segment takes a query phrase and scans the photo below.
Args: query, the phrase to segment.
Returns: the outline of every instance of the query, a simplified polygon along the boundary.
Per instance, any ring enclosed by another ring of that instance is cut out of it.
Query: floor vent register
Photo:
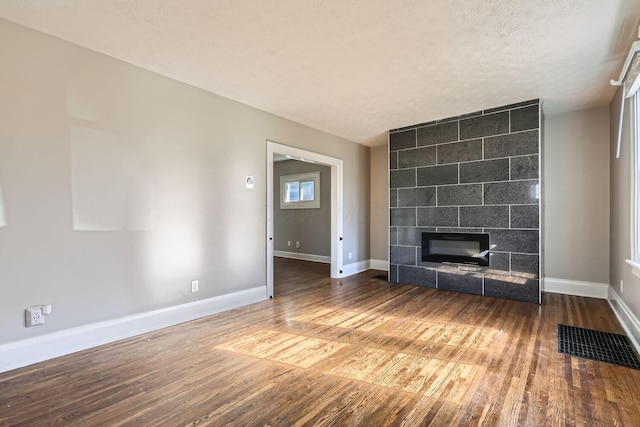
[[[598,361],[634,369],[640,370],[640,361],[629,339],[624,335],[604,332],[559,324],[558,327],[558,352],[564,354]]]

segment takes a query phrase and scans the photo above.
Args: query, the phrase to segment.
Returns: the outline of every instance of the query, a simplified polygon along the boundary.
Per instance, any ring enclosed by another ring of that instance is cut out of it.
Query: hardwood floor
[[[623,333],[606,301],[545,293],[542,306],[392,284],[372,278],[381,272],[370,271],[341,280],[329,279],[328,265],[276,258],[276,295],[275,299],[6,373],[0,375],[0,425],[214,425],[288,426],[293,425],[435,425],[513,425],[640,426],[640,371],[557,354],[557,323]]]

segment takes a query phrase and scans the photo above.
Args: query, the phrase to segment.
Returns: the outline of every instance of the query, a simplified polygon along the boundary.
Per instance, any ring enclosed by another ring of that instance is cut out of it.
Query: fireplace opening
[[[422,261],[429,262],[445,262],[471,264],[482,266],[489,266],[489,234],[485,233],[436,233],[422,232]]]

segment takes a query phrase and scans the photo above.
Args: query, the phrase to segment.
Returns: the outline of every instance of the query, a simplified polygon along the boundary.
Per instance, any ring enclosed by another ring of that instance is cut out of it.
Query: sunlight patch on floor
[[[236,352],[255,357],[288,364],[303,368],[307,368],[333,354],[347,345],[340,343],[304,336],[270,330],[263,330],[221,345],[216,346],[216,348]]]
[[[366,347],[326,373],[413,393],[422,394],[429,397],[458,403],[462,402],[476,374],[481,368],[476,366],[452,362],[404,353]]]

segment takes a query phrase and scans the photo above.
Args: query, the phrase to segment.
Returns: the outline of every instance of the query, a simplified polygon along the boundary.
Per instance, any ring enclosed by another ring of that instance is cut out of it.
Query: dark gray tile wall
[[[437,271],[437,281],[438,289],[455,291],[480,295],[483,295],[483,278],[481,274],[470,272],[468,273],[457,271],[455,273],[451,272]]]
[[[539,99],[407,127],[390,131],[390,257],[389,280],[394,282],[502,298],[539,303],[540,253],[540,130],[541,115]],[[421,233],[434,232],[489,232],[492,249],[489,267],[421,262]]]

